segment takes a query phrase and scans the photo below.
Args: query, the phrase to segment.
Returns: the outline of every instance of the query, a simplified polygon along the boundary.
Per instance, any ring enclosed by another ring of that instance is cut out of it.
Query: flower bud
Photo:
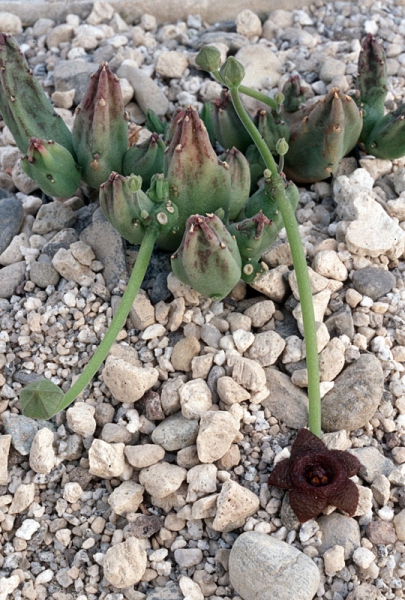
[[[122,171],[124,175],[136,174],[142,177],[142,188],[145,192],[150,185],[152,175],[163,171],[165,144],[155,132],[149,138],[140,144],[132,146],[126,150],[123,159]]]
[[[48,141],[36,138],[31,138],[28,149],[27,154],[21,158],[21,166],[27,175],[37,182],[42,191],[51,196],[66,198],[72,196],[76,191],[79,185],[81,177],[80,168],[75,162],[69,151],[63,146],[53,141]]]
[[[106,218],[121,235],[132,244],[137,245],[141,243],[145,232],[144,222],[155,206],[153,202],[141,189],[142,181],[140,177],[133,175],[125,177],[113,171],[107,181],[100,186],[100,206]]]
[[[180,244],[186,221],[190,215],[203,211],[209,213],[214,212],[219,208],[227,208],[230,200],[231,186],[230,174],[228,165],[219,160],[209,141],[209,137],[204,124],[199,117],[197,111],[190,107],[177,114],[171,127],[173,134],[171,142],[165,153],[165,166],[164,171],[168,181],[171,201],[179,208],[179,231],[177,235],[159,239],[159,245],[164,249],[173,250]]]
[[[237,88],[241,83],[245,75],[245,70],[242,64],[234,57],[230,55],[220,69],[220,74],[222,79],[227,87],[232,88]]]
[[[124,105],[119,78],[110,71],[107,63],[103,62],[96,73],[92,74],[83,100],[77,109],[73,129],[73,142],[78,161],[83,170],[83,178],[92,187],[97,188],[106,181],[112,171],[121,172],[123,157],[128,145],[128,128],[124,113]]]
[[[206,216],[194,215],[187,220],[185,232],[180,246],[171,259],[172,269],[175,275],[182,281],[203,295],[215,300],[220,300],[229,294],[241,278],[241,257],[236,243],[220,219],[212,213]]]
[[[216,71],[219,69],[221,62],[221,56],[220,52],[216,47],[210,46],[204,46],[199,52],[196,57],[195,60],[196,65],[207,72],[211,72]]]
[[[67,149],[75,159],[71,133],[61,117],[55,112],[40,83],[34,76],[24,56],[15,40],[7,34],[0,33],[0,111],[3,119],[10,130],[19,149],[22,153],[26,153],[30,142],[30,138],[34,137],[54,141]]]

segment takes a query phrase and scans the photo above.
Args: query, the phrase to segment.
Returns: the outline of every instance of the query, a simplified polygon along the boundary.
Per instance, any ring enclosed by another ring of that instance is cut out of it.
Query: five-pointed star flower
[[[359,494],[356,484],[348,478],[355,475],[360,470],[360,463],[354,455],[343,451],[327,449],[324,443],[307,429],[300,429],[292,446],[290,458],[281,460],[275,467],[268,480],[268,485],[290,490],[289,497],[291,507],[301,524],[319,515],[328,505],[332,505],[347,513],[351,516],[355,513],[359,498]]]

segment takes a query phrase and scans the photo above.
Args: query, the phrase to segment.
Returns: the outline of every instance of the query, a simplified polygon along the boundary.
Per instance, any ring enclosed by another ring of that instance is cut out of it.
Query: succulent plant
[[[212,127],[215,138],[225,150],[229,150],[234,147],[244,153],[247,148],[253,142],[237,115],[230,99],[229,92],[224,89],[219,97],[212,105],[211,111]]]
[[[150,185],[152,177],[155,173],[160,173],[163,171],[165,144],[157,133],[152,133],[151,137],[138,145],[134,145],[127,149],[123,157],[122,169],[123,175],[129,175],[135,173],[142,177],[142,188],[145,192]]]
[[[123,157],[128,145],[128,126],[124,113],[124,103],[118,77],[111,72],[107,63],[103,62],[97,71],[91,75],[89,84],[81,104],[77,107],[73,130],[73,143],[76,155],[83,172],[83,178],[92,187],[98,188],[109,176],[112,171],[121,172]]]
[[[41,139],[31,137],[29,141],[29,146],[26,155],[22,156],[21,161],[21,166],[28,176],[37,181],[43,191],[51,196],[62,197],[68,197],[73,195],[77,189],[79,185],[81,177],[80,168],[75,162],[69,151],[63,146],[52,140],[48,141]]]
[[[194,215],[187,220],[185,232],[179,248],[172,256],[171,261],[172,270],[176,276],[202,294],[214,300],[220,300],[230,292],[240,279],[242,262],[237,243],[220,219],[214,214],[207,214],[206,216]]]

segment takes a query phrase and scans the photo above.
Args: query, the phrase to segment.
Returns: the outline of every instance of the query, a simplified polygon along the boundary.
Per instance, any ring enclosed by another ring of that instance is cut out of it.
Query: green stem
[[[237,88],[230,88],[231,97],[237,114],[248,131],[261,154],[265,164],[271,173],[271,178],[274,188],[274,195],[280,211],[286,231],[291,251],[301,303],[306,353],[306,360],[308,376],[309,422],[309,427],[312,433],[321,438],[321,406],[316,328],[311,289],[305,256],[294,211],[285,193],[284,181],[282,175],[278,173],[277,165],[269,149],[247,113],[240,99]]]
[[[276,101],[270,97],[256,90],[250,88],[246,86],[240,85],[238,89],[240,94],[241,93],[251,97],[267,105],[272,109],[277,111],[278,105]],[[226,87],[228,87],[224,82],[219,72],[220,71],[213,71],[212,74],[217,81]]]
[[[117,311],[113,318],[109,328],[99,346],[84,370],[76,381],[64,396],[63,400],[58,408],[55,412],[59,412],[69,406],[79,395],[97,372],[100,366],[106,357],[118,334],[125,322],[141,284],[145,275],[158,233],[153,229],[147,229],[144,237],[131,275]]]

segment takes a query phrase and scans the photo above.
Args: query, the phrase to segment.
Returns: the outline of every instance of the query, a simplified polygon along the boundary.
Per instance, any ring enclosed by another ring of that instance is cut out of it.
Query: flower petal
[[[358,505],[359,497],[359,492],[357,487],[355,483],[349,479],[347,479],[342,487],[336,492],[334,492],[330,495],[328,495],[328,503],[334,506],[347,513],[351,516],[355,513]]]
[[[328,452],[327,448],[321,440],[309,430],[302,427],[298,432],[295,440],[292,446],[291,453],[291,461],[295,460],[297,456],[304,454],[321,453],[323,454]]]
[[[290,489],[292,484],[289,473],[289,467],[290,459],[283,459],[275,465],[273,470],[268,479],[268,486],[275,486],[284,489]]]
[[[357,474],[361,466],[361,464],[357,457],[350,453],[345,451],[333,450],[329,454],[341,463],[345,465],[347,472],[347,476],[351,477]]]
[[[312,488],[311,490],[305,491],[293,489],[290,491],[289,496],[290,505],[300,522],[303,523],[313,518],[317,517],[328,504],[328,500],[322,492],[323,491]]]

